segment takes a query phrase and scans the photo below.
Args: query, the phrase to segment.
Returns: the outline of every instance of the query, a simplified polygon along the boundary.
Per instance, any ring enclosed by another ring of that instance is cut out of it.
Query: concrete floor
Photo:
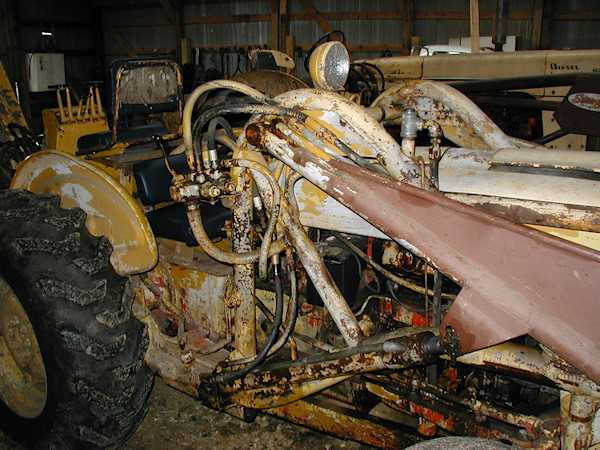
[[[223,413],[219,413],[205,407],[193,399],[170,388],[157,378],[149,402],[150,409],[148,414],[138,430],[122,450],[147,450],[250,449],[270,450],[289,449],[310,450],[314,449],[341,450],[366,450],[370,448],[350,441],[341,440],[300,427],[270,416],[260,416],[252,423],[246,423]],[[25,450],[20,446],[16,445],[0,432],[0,450]]]

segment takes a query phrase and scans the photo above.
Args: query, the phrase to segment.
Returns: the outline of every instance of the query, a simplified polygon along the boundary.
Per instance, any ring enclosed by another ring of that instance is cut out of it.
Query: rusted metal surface
[[[530,229],[524,228],[449,199],[440,194],[423,191],[352,165],[342,160],[318,158],[304,149],[291,147],[285,140],[263,129],[261,133],[262,143],[271,153],[394,239],[406,239],[430,258],[435,266],[461,284],[462,290],[445,317],[442,325],[444,332],[448,326],[458,334],[461,353],[496,344],[523,334],[529,334],[551,348],[566,360],[595,380],[600,380],[600,350],[596,344],[600,339],[600,329],[594,320],[600,312],[596,294],[600,288],[600,253],[574,245]],[[533,265],[528,262],[532,253],[541,261],[550,263]],[[576,299],[577,306],[568,303],[568,299]]]
[[[562,436],[561,443],[563,449],[583,450],[588,449],[592,443],[592,424],[600,402],[589,397],[569,394],[561,397],[561,412],[563,412],[561,419]]]
[[[376,420],[362,418],[352,411],[344,410],[339,406],[335,409],[331,407],[327,408],[315,402],[298,401],[285,406],[266,410],[269,413],[316,430],[336,435],[345,439],[350,439],[383,449],[392,449],[405,448],[419,441],[419,437],[400,431],[396,431],[399,427],[390,423],[380,422]]]
[[[229,400],[237,405],[255,409],[266,409],[279,407],[303,399],[336,385],[350,378],[351,376],[342,376],[291,384],[283,386],[271,386],[260,388],[239,391],[233,394]]]
[[[503,197],[447,193],[447,197],[477,208],[487,213],[501,217],[518,224],[530,224],[600,233],[600,208],[591,206],[585,206],[517,199],[512,199]]]
[[[234,265],[234,283],[240,303],[235,310],[234,332],[235,338],[235,347],[239,356],[250,357],[256,355],[256,320],[254,274],[254,264]],[[248,187],[235,197],[233,212],[232,243],[233,251],[240,253],[252,250],[253,245],[251,229],[252,217],[252,206],[251,191]]]
[[[198,389],[202,378],[212,373],[218,364],[228,357],[229,351],[222,349],[224,342],[215,346],[213,341],[198,333],[197,323],[188,321],[187,329],[182,326],[170,333],[163,326],[163,317],[161,304],[164,291],[174,291],[161,283],[161,274],[156,274],[149,279],[149,283],[136,283],[136,297],[133,309],[134,316],[146,325],[147,329],[149,345],[144,357],[145,363],[171,386],[194,397],[198,396]],[[184,321],[191,303],[183,298],[180,305],[178,320]],[[218,295],[218,292],[207,292],[207,294]],[[201,286],[188,286],[192,289],[197,289]]]
[[[318,292],[347,344],[353,346],[357,345],[363,337],[361,330],[351,310],[327,269],[315,245],[307,234],[299,220],[290,210],[288,203],[284,199],[281,209],[280,217],[290,241],[293,245],[307,273],[313,282]],[[270,187],[265,177],[260,172],[251,171],[265,205],[270,208],[272,200]],[[266,164],[259,153],[255,153],[255,158],[260,158]]]
[[[458,362],[472,366],[480,366],[503,370],[512,370],[533,377],[543,377],[555,384],[562,389],[578,395],[590,396],[600,400],[600,386],[587,378],[584,374],[568,365],[555,355],[547,351],[541,351],[531,347],[509,342],[500,344],[463,355],[457,358]]]
[[[367,344],[363,346],[323,355],[314,355],[298,361],[267,364],[259,371],[223,386],[224,392],[232,392],[278,385],[288,389],[292,384],[310,381],[369,372],[385,369],[397,369],[426,363],[434,359],[441,351],[439,339],[430,332],[424,332],[416,335],[392,339],[379,344]]]
[[[526,152],[516,149],[504,149],[495,153],[491,162],[492,166],[506,166],[539,169],[555,169],[563,171],[572,171],[578,173],[588,172],[591,174],[596,173],[600,173],[600,159],[594,152],[581,152],[565,150],[556,150],[549,152],[547,149],[543,150],[529,150]]]
[[[407,384],[399,391],[391,389],[393,385],[383,386],[375,382],[366,382],[367,390],[382,399],[384,403],[398,410],[419,417],[421,426],[417,429],[425,437],[434,437],[441,430],[454,434],[475,436],[509,441],[521,448],[559,449],[557,421],[548,420],[545,422],[538,418],[508,411],[478,400],[459,397],[446,392],[441,388],[414,380],[407,380]]]
[[[415,163],[400,151],[400,146],[375,119],[364,113],[364,109],[359,105],[335,93],[331,92],[308,89],[304,89],[286,93],[277,97],[276,101],[287,107],[297,107],[304,110],[316,120],[322,123],[327,123],[327,128],[332,131],[360,156],[380,158],[386,170],[396,178],[412,184],[418,184],[419,170]]]
[[[425,120],[430,119],[440,124],[444,131],[444,135],[457,144],[469,148],[486,148],[479,145],[483,142],[489,149],[498,150],[504,148],[531,146],[508,136],[479,108],[467,97],[459,91],[446,84],[429,80],[413,81],[407,84],[390,88],[374,101],[373,106],[383,107],[385,111],[384,120],[398,120],[400,113],[407,108],[413,108],[417,110],[421,118]]]
[[[16,414],[27,419],[32,419],[40,415],[46,406],[48,391],[48,386],[45,367],[37,338],[31,323],[17,296],[5,280],[0,275],[0,398],[6,406]]]

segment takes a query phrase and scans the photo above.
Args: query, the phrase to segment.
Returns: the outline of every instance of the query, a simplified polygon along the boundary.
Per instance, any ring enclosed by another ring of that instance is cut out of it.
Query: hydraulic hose
[[[258,260],[260,256],[259,250],[254,250],[247,252],[239,253],[223,250],[216,246],[208,236],[204,228],[200,210],[196,205],[188,204],[187,214],[191,229],[195,238],[202,250],[212,258],[220,262],[228,264],[236,264],[241,265],[252,264]],[[270,247],[268,254],[269,257],[284,250],[286,246],[282,240],[276,240]]]
[[[271,99],[259,91],[243,83],[233,81],[221,80],[217,80],[205,83],[195,89],[186,102],[183,113],[183,132],[184,144],[187,149],[191,151],[193,146],[192,125],[192,117],[195,105],[199,98],[204,94],[212,90],[221,89],[228,89],[236,91],[246,95],[261,103],[268,103]]]
[[[425,288],[398,276],[383,267],[376,262],[353,243],[344,238],[340,233],[336,232],[331,233],[345,246],[370,265],[377,271],[395,283],[399,285],[421,294],[433,296],[433,291],[424,289]],[[457,297],[452,294],[442,294],[442,298],[450,299],[454,299]]]
[[[191,141],[193,146],[197,146],[199,137],[205,125],[215,118],[229,114],[260,114],[286,116],[295,118],[301,121],[306,120],[306,115],[298,110],[274,105],[246,103],[248,104],[228,105],[222,105],[211,108],[201,113],[195,121],[191,130]]]
[[[273,242],[272,238],[277,222],[281,205],[281,193],[277,183],[266,167],[256,162],[236,159],[233,164],[241,167],[260,172],[268,181],[273,193],[273,200],[270,218],[260,249],[242,253],[237,253],[220,249],[212,241],[208,236],[204,227],[200,211],[195,205],[188,205],[187,215],[194,236],[199,245],[209,256],[218,261],[229,264],[241,264],[239,265],[251,264],[258,260],[259,262],[259,274],[262,280],[266,277],[268,258],[273,255],[281,252],[285,248],[285,244],[281,239]]]
[[[216,137],[217,127],[219,126],[223,129],[226,134],[230,139],[235,140],[235,136],[233,132],[232,128],[228,121],[221,117],[216,117],[210,121],[208,128],[207,135],[208,149],[213,151],[216,147]]]
[[[282,333],[278,340],[272,347],[268,353],[268,357],[276,353],[283,347],[294,330],[297,319],[298,312],[297,280],[293,268],[289,271],[290,283],[290,296],[288,312],[285,328],[282,331]],[[231,362],[230,365],[237,365],[250,363],[255,358],[243,358]],[[265,316],[271,312],[267,308],[263,313]]]
[[[278,332],[282,322],[283,314],[283,288],[279,270],[279,264],[274,264],[274,279],[276,303],[275,314],[267,340],[264,346],[252,361],[245,367],[241,369],[212,376],[207,379],[208,383],[227,383],[245,376],[264,362],[267,357],[277,338]]]

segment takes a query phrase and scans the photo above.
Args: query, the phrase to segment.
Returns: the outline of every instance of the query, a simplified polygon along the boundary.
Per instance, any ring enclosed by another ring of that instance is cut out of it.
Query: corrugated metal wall
[[[233,72],[237,66],[237,55],[233,52],[225,63],[206,48],[211,46],[232,47],[253,45],[271,46],[270,2],[262,0],[206,1],[186,1],[184,5],[185,34],[195,46],[204,48],[202,61],[206,68],[226,66]],[[109,60],[137,53],[163,53],[175,49],[175,32],[164,11],[158,4],[154,7],[146,5],[142,8],[114,9],[103,12],[106,53]],[[446,44],[451,37],[469,36],[469,0],[420,0],[414,2],[415,16],[413,35],[422,37],[422,44]],[[343,30],[349,43],[355,45],[389,45],[392,54],[397,54],[403,38],[402,20],[398,19],[390,20],[328,20],[333,28]],[[581,48],[600,47],[600,35],[596,22],[579,22],[557,21],[549,28],[549,20],[545,20],[544,32],[552,34],[546,41],[554,48]],[[532,12],[535,0],[511,0],[509,6],[511,17],[508,23],[508,34],[517,35],[519,49],[529,49],[532,45]],[[314,0],[315,7],[319,12],[382,11],[400,11],[402,2],[398,0]],[[289,29],[299,47],[309,45],[324,33],[314,20],[291,20]],[[597,0],[546,1],[551,8],[559,12],[581,8],[596,9],[600,6]],[[494,22],[483,14],[495,12],[496,0],[480,0],[480,9],[482,16],[480,27],[481,35],[492,35]],[[249,20],[243,23],[202,23],[207,16],[225,16],[230,15],[247,15]],[[305,10],[299,0],[289,0],[289,14],[303,14]],[[353,57],[381,56],[382,50],[375,52],[354,52]],[[442,13],[447,18],[435,19],[429,18],[436,13]]]

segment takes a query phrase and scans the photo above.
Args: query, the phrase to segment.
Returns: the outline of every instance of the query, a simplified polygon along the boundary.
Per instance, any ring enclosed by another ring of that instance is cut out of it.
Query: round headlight
[[[337,91],[343,89],[348,76],[350,65],[350,58],[347,50],[343,43],[336,41],[331,41],[323,44],[317,47],[312,54],[309,61],[309,70],[311,78],[315,87],[320,89],[333,90]]]

